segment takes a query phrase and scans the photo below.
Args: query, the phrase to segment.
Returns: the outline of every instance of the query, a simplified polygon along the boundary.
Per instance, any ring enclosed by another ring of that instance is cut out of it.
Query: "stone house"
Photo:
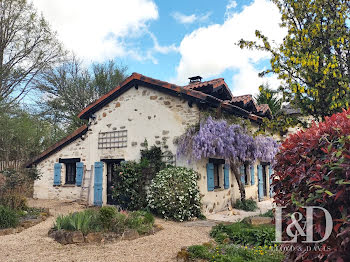
[[[175,138],[183,134],[188,126],[198,122],[202,110],[209,107],[214,108],[220,107],[227,112],[251,121],[254,127],[258,127],[264,117],[271,117],[271,112],[267,105],[256,105],[251,95],[239,96],[233,96],[223,78],[202,82],[200,77],[191,78],[191,82],[185,86],[179,86],[147,77],[137,73],[134,73],[121,84],[83,110],[78,116],[89,122],[45,151],[35,159],[27,166],[36,166],[43,176],[34,183],[34,197],[42,199],[59,199],[80,200],[92,205],[100,205],[109,204],[111,197],[110,186],[113,173],[113,165],[118,164],[122,161],[139,160],[143,142],[147,139],[148,144],[161,146],[164,154],[168,160],[177,166],[188,166],[199,172],[200,176],[198,183],[203,199],[203,213],[219,211],[229,207],[232,201],[240,197],[239,188],[234,176],[223,159],[205,159],[191,164],[185,159],[177,159]],[[270,196],[269,181],[270,170],[267,163],[257,163],[253,166],[241,166],[242,180],[246,186],[246,197],[261,200]]]

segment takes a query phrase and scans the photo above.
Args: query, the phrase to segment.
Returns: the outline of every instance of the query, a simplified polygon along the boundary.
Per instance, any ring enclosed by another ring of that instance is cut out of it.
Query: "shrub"
[[[127,162],[123,162],[119,165],[115,167],[115,174],[113,178],[113,196],[117,204],[123,208],[121,209],[134,210],[146,209],[147,205],[146,194],[147,196],[147,187],[150,185],[151,181],[161,169],[165,168],[165,164],[162,160],[162,152],[160,147],[152,146],[149,150],[146,141],[145,142],[146,149],[141,150],[141,158],[140,162],[131,161]]]
[[[99,211],[99,220],[104,230],[109,230],[113,225],[115,221],[114,221],[118,212],[116,208],[113,206],[103,206],[105,207],[101,207]]]
[[[335,224],[331,236],[321,245],[328,246],[326,250],[315,253],[305,246],[310,243],[301,243],[304,239],[299,237],[296,251],[288,253],[289,259],[295,259],[298,255],[304,260],[317,261],[334,260],[345,261],[349,254],[350,225],[349,227],[350,202],[350,110],[330,116],[326,117],[324,121],[318,124],[314,123],[309,129],[290,135],[285,141],[276,157],[276,164],[274,168],[273,185],[275,193],[275,201],[278,206],[284,206],[282,224],[284,228],[291,222],[291,217],[287,215],[296,212],[305,212],[300,206],[319,206],[325,208],[330,213]],[[322,238],[326,225],[323,212],[314,212],[313,220],[314,222],[313,239],[318,240]],[[287,241],[286,235],[281,236]]]
[[[233,245],[228,245],[224,244],[226,245],[221,245],[210,247],[203,245],[197,245],[188,247],[189,257],[192,259],[203,259],[207,261],[216,262],[232,262],[230,261],[239,262],[245,262],[249,261],[262,262],[279,262],[283,261],[284,257],[282,252],[274,250],[271,246],[269,247],[252,247]]]
[[[257,205],[256,201],[255,201],[251,199],[242,199],[244,200],[237,199],[236,203],[234,204],[234,208],[239,209],[246,211],[254,211],[258,208]]]
[[[272,243],[275,239],[275,230],[274,226],[270,225],[264,225],[252,226],[254,225],[238,222],[230,225],[226,225],[220,224],[213,228],[210,234],[218,243],[224,243],[228,238],[233,244],[250,245],[272,245]]]
[[[19,219],[18,215],[15,210],[13,210],[7,207],[0,205],[0,229],[8,228],[12,227],[16,227],[19,223]]]
[[[144,234],[149,233],[152,228],[153,228],[154,222],[154,218],[152,214],[146,211],[135,211],[131,213],[130,213],[127,218],[126,223],[128,227],[134,229],[140,234]]]
[[[31,197],[33,192],[33,182],[41,176],[37,169],[33,168],[29,169],[25,168],[19,170],[9,169],[2,171],[2,175],[0,185],[0,199],[3,195],[10,194],[16,194]]]
[[[27,200],[23,195],[15,193],[11,193],[13,194],[6,194],[0,197],[0,205],[6,206],[12,209],[19,210],[25,210],[28,208],[27,204]]]
[[[147,204],[146,200],[145,181],[143,178],[143,170],[147,168],[147,164],[144,162],[139,163],[132,161],[127,161],[129,162],[124,162],[120,165],[115,167],[115,172],[113,186],[114,184],[113,196],[117,204],[121,206],[123,209],[134,210],[145,208]]]
[[[118,212],[115,216],[113,220],[113,223],[110,229],[112,231],[117,233],[121,233],[124,232],[125,228],[126,228],[126,224],[127,216],[124,214]]]
[[[178,221],[182,221],[187,220],[193,217],[197,217],[201,215],[201,200],[198,186],[197,184],[198,174],[191,169],[180,167],[169,167],[159,172],[153,180],[150,186],[148,195],[147,196],[148,204],[151,210],[157,214],[165,218],[171,218]]]
[[[202,245],[193,245],[195,246],[190,246],[188,249],[189,254],[190,252],[190,257],[193,258],[205,259],[209,259],[212,258],[213,254],[209,251],[209,247]]]

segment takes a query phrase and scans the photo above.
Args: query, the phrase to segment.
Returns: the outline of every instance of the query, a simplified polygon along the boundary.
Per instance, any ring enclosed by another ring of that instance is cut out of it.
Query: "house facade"
[[[192,168],[200,174],[198,183],[202,197],[203,213],[209,213],[218,211],[230,207],[231,203],[240,197],[238,185],[234,176],[223,159],[203,159],[199,161],[188,163],[187,159],[177,158],[175,139],[184,133],[187,127],[199,122],[201,111],[209,107],[216,108],[220,106],[222,110],[250,120],[254,126],[258,127],[264,117],[272,117],[267,106],[257,106],[250,95],[237,97],[233,96],[223,79],[219,79],[203,82],[197,80],[186,86],[179,86],[153,79],[139,74],[134,73],[120,85],[83,110],[79,115],[79,118],[88,120],[88,124],[83,126],[45,151],[28,166],[36,166],[42,176],[34,184],[34,197],[42,199],[78,200],[93,205],[100,205],[109,204],[111,197],[111,178],[113,174],[113,165],[119,164],[123,161],[140,160],[140,153],[146,139],[149,146],[154,145],[161,147],[166,159],[176,166],[184,166]],[[246,186],[246,197],[261,200],[270,197],[269,178],[271,174],[268,163],[258,163],[250,166],[246,165],[241,167],[242,181]]]

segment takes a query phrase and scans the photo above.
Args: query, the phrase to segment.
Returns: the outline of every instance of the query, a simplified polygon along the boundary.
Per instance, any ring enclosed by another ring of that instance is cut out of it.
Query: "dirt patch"
[[[155,223],[163,226],[162,230],[153,235],[142,237],[134,240],[109,243],[82,245],[61,245],[47,235],[47,233],[52,226],[55,218],[50,216],[47,220],[20,233],[0,237],[0,261],[75,261],[100,261],[135,262],[139,261],[146,262],[151,262],[176,261],[176,256],[179,250],[183,247],[210,241],[209,233],[211,226],[185,226],[185,223],[179,223],[157,219]],[[49,201],[37,200],[30,200],[28,205],[38,207],[48,207],[54,216],[82,210],[84,206],[74,202]]]

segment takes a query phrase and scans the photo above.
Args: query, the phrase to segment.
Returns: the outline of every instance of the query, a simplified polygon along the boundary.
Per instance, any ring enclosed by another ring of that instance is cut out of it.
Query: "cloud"
[[[251,93],[255,94],[258,90],[258,86],[267,81],[257,76],[259,69],[259,63],[269,58],[269,54],[265,52],[253,50],[241,49],[236,44],[240,39],[251,40],[255,40],[255,29],[261,30],[271,40],[281,43],[286,32],[285,30],[279,27],[280,19],[280,15],[276,6],[271,2],[267,0],[255,0],[251,5],[243,7],[242,11],[233,13],[225,20],[223,24],[214,24],[207,27],[202,27],[185,36],[179,47],[179,51],[181,55],[181,59],[176,69],[177,73],[175,81],[182,84],[186,83],[189,76],[196,75],[200,75],[206,78],[219,76],[229,69],[233,72],[233,93],[236,95]],[[269,77],[268,79],[272,87],[278,83],[277,79]],[[231,1],[230,5],[235,6]]]
[[[188,15],[183,14],[179,12],[174,12],[172,15],[175,20],[179,23],[184,24],[191,24],[197,22],[204,22],[208,20],[211,14],[210,12],[204,13],[206,14],[198,15],[194,14]]]
[[[237,2],[234,0],[229,0],[228,4],[226,5],[225,18],[226,19],[230,18],[234,13],[234,10],[237,6]]]
[[[167,46],[163,46],[159,44],[158,40],[155,35],[151,32],[148,32],[153,41],[154,45],[153,50],[158,53],[165,54],[167,54],[171,52],[177,52],[178,50],[178,48],[174,44]]]
[[[158,19],[158,9],[155,3],[151,0],[130,0],[126,1],[120,0],[103,0],[99,1],[89,0],[33,0],[33,3],[49,22],[54,30],[57,31],[59,39],[61,40],[67,49],[71,50],[84,59],[88,61],[101,61],[112,58],[117,56],[122,57],[127,55],[135,59],[139,60],[146,59],[131,47],[129,47],[125,39],[141,37],[147,29],[147,22]]]

